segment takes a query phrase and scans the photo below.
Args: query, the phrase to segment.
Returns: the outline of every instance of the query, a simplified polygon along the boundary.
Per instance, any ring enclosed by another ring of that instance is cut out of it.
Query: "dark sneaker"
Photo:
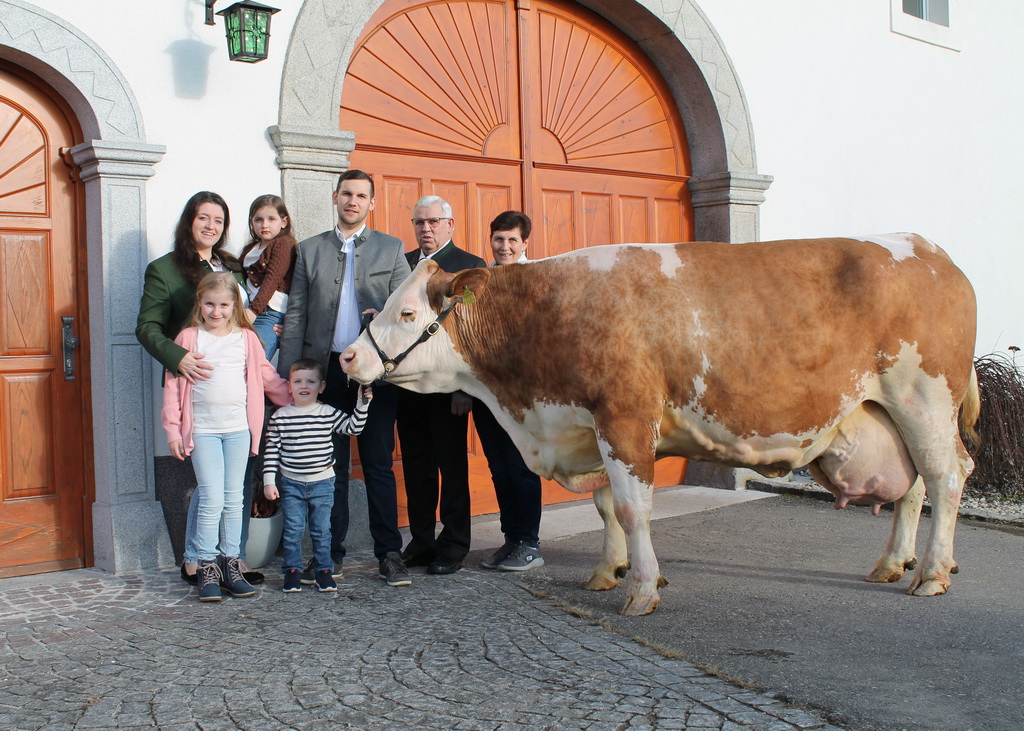
[[[411,579],[398,551],[393,551],[386,554],[384,558],[379,561],[379,572],[381,577],[386,581],[389,586],[406,586],[411,584]]]
[[[318,592],[336,592],[338,588],[334,578],[329,570],[324,569],[316,572],[315,581]]]
[[[223,557],[223,572],[220,584],[221,588],[225,591],[236,597],[246,597],[254,595],[256,592],[255,588],[244,578],[240,562],[237,557]]]
[[[301,574],[301,584],[312,585],[316,583],[315,568],[315,558],[310,558]],[[340,562],[336,562],[335,567],[331,575],[335,580],[343,578],[343,570]]]
[[[481,567],[488,569],[497,569],[503,560],[504,562],[520,544],[514,541],[506,540],[504,544],[499,548],[488,558],[480,562]]]
[[[311,558],[307,563],[301,574],[301,584],[311,585],[315,583],[315,559]]]
[[[538,547],[530,547],[524,544],[518,544],[510,555],[498,564],[497,569],[503,571],[524,571],[544,565],[544,560]]]
[[[284,572],[283,592],[288,593],[296,593],[302,591],[302,584],[300,578],[302,573],[297,569],[289,569]]]
[[[222,573],[219,565],[217,561],[200,561],[196,572],[198,596],[200,601],[206,602],[221,601],[222,598],[220,585],[222,577]]]

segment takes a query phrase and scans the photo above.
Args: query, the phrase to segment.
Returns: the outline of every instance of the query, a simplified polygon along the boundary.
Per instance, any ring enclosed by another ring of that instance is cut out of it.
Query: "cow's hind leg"
[[[918,418],[911,421],[906,414],[894,418],[905,438],[908,449],[922,479],[932,508],[931,528],[926,548],[907,593],[917,596],[932,596],[945,593],[951,585],[950,575],[957,570],[953,555],[953,541],[962,490],[966,479],[973,468],[973,463],[960,439],[954,412],[945,420]],[[937,396],[931,403],[938,402]]]
[[[909,491],[894,503],[894,513],[891,534],[886,548],[873,569],[866,578],[866,581],[883,583],[897,581],[903,577],[905,569],[914,569],[916,565],[915,550],[917,530],[922,507],[925,488],[923,480],[919,477]]]
[[[584,585],[585,589],[596,591],[610,590],[616,587],[629,568],[625,533],[616,516],[611,487],[609,485],[594,491],[593,495],[594,503],[604,523],[604,544],[601,562],[596,567],[591,577]]]

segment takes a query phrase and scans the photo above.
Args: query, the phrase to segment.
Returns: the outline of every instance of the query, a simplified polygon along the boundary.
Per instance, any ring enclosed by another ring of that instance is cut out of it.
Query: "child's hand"
[[[266,484],[264,487],[264,496],[269,500],[273,501],[279,499],[279,492],[275,484]]]
[[[172,456],[181,461],[183,461],[185,457],[183,449],[183,440],[175,440],[168,443],[168,446]]]
[[[372,391],[372,387],[368,384],[368,385],[361,386],[360,393],[362,400],[368,402],[372,401],[373,395]]]

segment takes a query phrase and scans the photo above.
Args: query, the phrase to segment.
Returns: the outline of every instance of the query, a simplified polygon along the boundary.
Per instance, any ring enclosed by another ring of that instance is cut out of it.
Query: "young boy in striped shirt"
[[[317,400],[326,384],[322,365],[314,359],[302,358],[291,364],[288,381],[294,403],[280,408],[269,420],[264,458],[264,493],[269,500],[276,500],[280,495],[283,515],[283,555],[284,592],[301,592],[302,542],[308,514],[309,530],[313,546],[315,587],[321,592],[337,591],[330,549],[331,540],[330,521],[334,498],[333,432],[354,436],[363,432],[372,395],[370,386],[363,386],[353,413],[349,415]]]

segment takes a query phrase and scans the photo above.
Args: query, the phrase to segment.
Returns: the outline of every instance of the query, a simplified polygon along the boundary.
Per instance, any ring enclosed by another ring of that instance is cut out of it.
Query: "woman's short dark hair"
[[[211,255],[221,261],[227,269],[240,272],[241,266],[233,255],[224,250],[229,230],[230,219],[228,207],[222,196],[212,191],[200,191],[192,196],[184,206],[175,229],[174,237],[173,260],[178,269],[191,283],[196,284],[204,273],[195,249],[195,243],[192,236],[192,226],[197,214],[198,207],[205,203],[212,203],[221,207],[224,213],[224,227],[220,239],[213,245]]]
[[[490,224],[490,232],[492,235],[497,231],[508,231],[519,229],[522,240],[528,240],[532,229],[532,223],[530,218],[523,212],[514,210],[510,210],[502,213],[495,217]]]

